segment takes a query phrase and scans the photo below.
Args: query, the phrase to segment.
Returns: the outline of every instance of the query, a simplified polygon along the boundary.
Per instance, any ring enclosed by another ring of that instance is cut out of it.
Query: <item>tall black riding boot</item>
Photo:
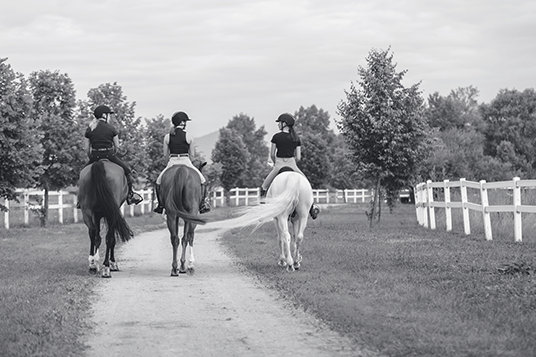
[[[132,178],[130,174],[126,175],[128,188],[127,200],[127,204],[129,205],[136,204],[136,205],[143,201],[143,197],[137,193],[133,191],[132,186]]]
[[[206,184],[202,184],[201,186],[202,194],[202,199],[200,205],[199,212],[202,214],[210,211],[212,209],[211,208],[208,197],[207,198],[208,188]]]
[[[154,208],[153,212],[160,214],[162,214],[164,209],[164,207],[162,204],[161,196],[160,191],[160,185],[157,184],[155,187],[156,194],[157,198],[158,206]]]

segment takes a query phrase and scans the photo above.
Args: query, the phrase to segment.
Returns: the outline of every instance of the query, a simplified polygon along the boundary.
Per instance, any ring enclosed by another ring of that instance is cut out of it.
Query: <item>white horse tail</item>
[[[275,196],[266,198],[265,204],[254,206],[249,206],[239,210],[240,216],[228,220],[208,223],[205,227],[208,228],[223,229],[227,229],[245,227],[255,225],[254,231],[262,225],[273,220],[273,218],[283,213],[290,215],[295,208],[299,199],[300,192],[292,185],[287,185],[284,191],[281,192]]]

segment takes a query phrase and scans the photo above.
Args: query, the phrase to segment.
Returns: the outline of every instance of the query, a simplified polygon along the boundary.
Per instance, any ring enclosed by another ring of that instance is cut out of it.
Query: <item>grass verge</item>
[[[536,356],[536,343],[533,337],[536,324],[536,288],[533,269],[536,265],[536,244],[501,241],[486,242],[482,235],[466,235],[422,228],[416,223],[414,207],[401,205],[394,214],[383,213],[381,226],[370,231],[363,209],[353,204],[324,210],[317,221],[310,220],[302,250],[303,260],[301,270],[290,274],[276,265],[279,254],[273,225],[267,224],[251,235],[251,229],[229,231],[223,238],[223,242],[245,267],[260,277],[262,281],[330,325],[333,329],[351,337],[355,342],[390,356]]]

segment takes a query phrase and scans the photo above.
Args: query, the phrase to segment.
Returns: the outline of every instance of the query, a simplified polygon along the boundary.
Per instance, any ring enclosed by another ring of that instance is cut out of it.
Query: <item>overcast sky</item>
[[[420,81],[424,98],[435,91],[446,97],[452,89],[472,85],[480,90],[479,102],[490,102],[502,88],[523,90],[536,87],[536,0],[462,0],[458,1],[408,0],[313,0],[309,1],[195,0],[15,0],[3,3],[0,13],[0,58],[6,58],[14,70],[28,76],[32,71],[46,70],[66,72],[73,81],[79,99],[86,99],[88,90],[101,84],[118,82],[129,102],[136,102],[136,116],[151,118],[161,114],[168,117],[178,109],[187,112],[193,120],[188,129],[197,137],[210,133],[226,125],[233,116],[242,113],[254,118],[259,128],[263,124],[270,136],[278,130],[274,122],[279,114],[314,105],[328,112],[333,123],[338,117],[336,109],[352,82],[357,81],[357,66],[366,66],[365,59],[372,48],[387,49],[390,45],[399,71],[408,70],[403,85],[409,86]]]

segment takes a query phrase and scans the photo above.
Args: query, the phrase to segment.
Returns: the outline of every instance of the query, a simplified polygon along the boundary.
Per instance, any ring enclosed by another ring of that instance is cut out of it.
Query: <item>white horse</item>
[[[208,223],[206,228],[235,228],[256,225],[255,229],[267,222],[273,220],[277,228],[277,232],[281,253],[278,261],[279,265],[285,267],[290,271],[298,269],[302,260],[300,252],[300,247],[304,237],[304,231],[306,227],[310,209],[313,203],[313,195],[310,183],[303,175],[295,172],[287,171],[277,175],[268,190],[265,204],[245,208],[240,216],[226,221]],[[292,226],[292,235],[289,231],[288,221]],[[291,252],[291,244],[293,249]]]

